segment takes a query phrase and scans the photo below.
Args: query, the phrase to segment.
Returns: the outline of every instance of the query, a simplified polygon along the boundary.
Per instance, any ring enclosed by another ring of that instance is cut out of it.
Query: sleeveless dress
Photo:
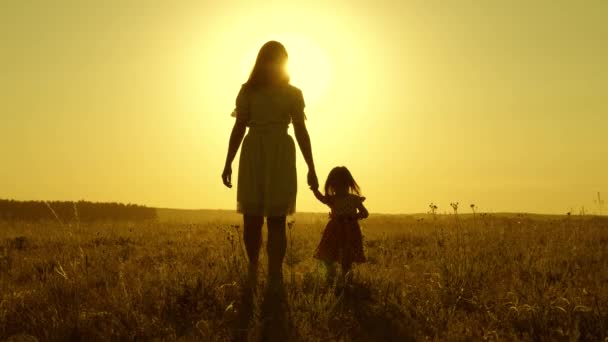
[[[249,127],[248,132],[243,141],[240,154],[237,187],[237,212],[249,215],[264,216],[269,217],[290,215],[295,213],[297,185],[295,143],[287,131],[289,124],[293,122],[303,122],[305,118],[304,109],[305,105],[301,90],[291,85],[269,86],[257,89],[252,89],[245,84],[241,88],[236,100],[236,107],[232,114],[238,121],[242,121]]]
[[[353,194],[349,194],[345,196],[327,196],[327,204],[331,208],[330,219],[324,231],[319,245],[315,253],[314,257],[320,260],[328,262],[338,262],[349,265],[353,263],[361,263],[366,261],[363,249],[363,239],[360,227],[356,217],[357,213],[357,208],[366,198]]]

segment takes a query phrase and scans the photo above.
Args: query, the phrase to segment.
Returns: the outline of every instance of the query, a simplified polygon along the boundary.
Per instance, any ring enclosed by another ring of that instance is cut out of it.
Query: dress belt
[[[261,134],[261,135],[274,134],[287,134],[288,130],[288,126],[282,125],[266,125],[262,126],[250,126],[248,132],[248,134],[256,135]]]

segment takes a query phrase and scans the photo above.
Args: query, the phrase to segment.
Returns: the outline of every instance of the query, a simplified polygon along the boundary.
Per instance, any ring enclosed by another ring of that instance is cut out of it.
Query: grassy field
[[[0,340],[88,340],[258,340],[262,339],[370,341],[447,340],[608,341],[608,220],[587,216],[548,217],[527,215],[463,215],[373,216],[361,223],[369,262],[355,267],[354,284],[343,289],[325,288],[323,284],[323,268],[311,257],[326,221],[326,214],[299,214],[288,232],[288,249],[284,267],[286,300],[278,308],[268,309],[269,297],[264,290],[264,267],[252,303],[243,299],[246,264],[238,216],[219,211],[194,212],[161,210],[157,221],[144,223],[111,223],[79,224],[0,222]]]

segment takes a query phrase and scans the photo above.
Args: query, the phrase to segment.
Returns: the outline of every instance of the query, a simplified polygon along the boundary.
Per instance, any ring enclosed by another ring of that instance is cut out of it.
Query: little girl
[[[360,188],[347,168],[343,166],[333,168],[329,174],[324,187],[325,195],[317,189],[312,189],[317,199],[331,208],[330,219],[323,233],[321,240],[314,257],[324,262],[327,268],[327,284],[332,284],[336,274],[335,262],[340,262],[342,269],[342,277],[348,275],[353,263],[361,263],[366,261],[363,250],[361,230],[357,220],[367,218],[369,214],[362,202],[366,199],[360,196]]]

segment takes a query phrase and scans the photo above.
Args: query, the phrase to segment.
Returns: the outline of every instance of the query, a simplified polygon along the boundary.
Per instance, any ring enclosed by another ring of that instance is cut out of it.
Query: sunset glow
[[[240,85],[245,82],[261,45],[270,39],[281,41],[289,51],[292,83],[303,90],[314,155],[321,183],[334,165],[347,165],[363,189],[372,212],[422,212],[432,200],[446,208],[451,201],[476,203],[488,211],[531,211],[561,213],[583,207],[593,210],[596,192],[608,192],[605,133],[608,129],[608,90],[606,3],[504,2],[486,2],[466,5],[457,0],[439,5],[428,2],[322,1],[253,3],[242,1],[216,2],[182,1],[176,4],[153,0],[142,7],[130,1],[82,2],[9,1],[0,12],[0,31],[3,42],[0,89],[0,154],[4,157],[0,174],[0,198],[134,202],[159,207],[234,209],[235,192],[223,188],[220,177],[233,118],[229,117]],[[298,210],[323,211],[306,188],[304,162],[298,153]]]

